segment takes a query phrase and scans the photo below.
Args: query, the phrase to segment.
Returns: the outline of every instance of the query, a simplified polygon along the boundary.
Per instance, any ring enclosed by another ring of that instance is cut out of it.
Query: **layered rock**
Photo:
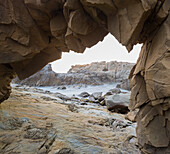
[[[58,84],[60,82],[57,80],[57,76],[56,78],[57,74],[54,72],[53,72],[50,64],[47,65],[41,70],[35,74],[30,77],[25,79],[26,80],[20,80],[17,76],[17,78],[13,80],[13,83],[17,83],[22,85],[37,86],[44,86],[42,85],[50,86]]]
[[[170,139],[169,134],[170,130],[169,126],[170,90],[169,59],[170,33],[170,19],[169,15],[170,1],[166,0],[106,0],[108,1],[100,0],[32,0],[8,0],[0,2],[0,63],[8,69],[6,70],[12,70],[12,77],[15,72],[22,79],[28,77],[39,70],[49,62],[60,58],[63,51],[66,52],[70,50],[82,53],[86,47],[90,47],[102,40],[109,32],[116,37],[118,41],[124,45],[130,51],[136,43],[144,43],[138,62],[132,70],[130,77],[132,91],[130,109],[139,108],[138,118],[138,127],[137,132],[142,151],[145,153],[169,153],[169,143]],[[2,76],[0,87],[2,95],[0,97],[1,101],[9,97],[2,89],[8,89],[9,79],[6,83]],[[161,124],[157,127],[157,123]],[[5,82],[6,84],[1,84]]]
[[[0,154],[6,154],[19,153],[40,154],[44,153],[53,154],[79,154],[83,152],[87,154],[96,153],[112,153],[113,151],[116,153],[139,153],[139,148],[138,150],[135,130],[136,124],[126,120],[122,114],[110,113],[104,107],[96,106],[92,103],[87,106],[77,103],[73,100],[66,100],[65,98],[58,95],[44,93],[32,88],[29,89],[18,87],[13,89],[12,96],[6,102],[1,104],[0,117]]]
[[[51,64],[46,65],[43,69],[30,77],[25,79],[26,80],[19,80],[18,78],[14,80],[14,83],[18,83],[22,85],[37,86],[49,86],[70,85],[78,84],[93,85],[101,85],[107,83],[118,82],[123,81],[128,79],[128,76],[130,71],[134,64],[133,63],[121,62],[114,61],[110,62],[106,62],[102,61],[104,62],[95,62],[90,64],[84,65],[78,65],[72,66],[72,68],[66,73],[56,73],[52,70],[51,65]]]
[[[170,47],[169,41],[170,31],[170,19],[169,15],[165,20],[164,18],[168,12],[168,6],[170,6],[170,2],[169,4],[166,0],[162,7],[157,10],[157,16],[155,17],[154,23],[154,25],[156,21],[161,21],[162,18],[161,26],[156,29],[148,38],[143,47],[138,60],[130,75],[131,83],[130,82],[132,93],[129,108],[133,110],[137,108],[141,108],[140,109],[137,116],[138,126],[137,130],[139,142],[144,152],[148,151],[151,153],[170,153],[170,148],[169,135],[170,129],[169,125],[170,119],[169,112],[170,114],[170,81],[169,83],[170,75],[170,53],[169,55]],[[155,147],[161,147],[158,149]]]
[[[102,61],[104,62],[94,62],[90,64],[84,65],[78,65],[72,66],[72,68],[67,72],[70,73],[79,73],[86,74],[91,73],[95,73],[99,74],[97,76],[101,74],[107,74],[111,79],[109,80],[116,82],[122,81],[128,78],[130,71],[134,65],[133,63],[124,62],[120,62],[114,61],[108,62]],[[105,82],[104,80],[103,82]]]

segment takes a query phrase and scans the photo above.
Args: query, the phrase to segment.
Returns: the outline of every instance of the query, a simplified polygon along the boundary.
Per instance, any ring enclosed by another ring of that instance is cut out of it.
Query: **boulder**
[[[92,96],[95,100],[99,100],[102,96],[102,92],[95,92],[91,94],[91,98]]]
[[[121,92],[120,94],[116,94],[108,96],[105,98],[105,103],[107,107],[107,109],[111,111],[112,110],[116,112],[123,113],[127,113],[129,111],[128,108],[129,103],[130,93],[122,94]]]
[[[92,103],[99,103],[99,101],[95,99],[92,95],[90,95],[88,101]]]
[[[120,89],[130,90],[129,79],[126,79],[122,80],[118,85],[117,83],[116,88],[122,88]]]
[[[57,92],[57,93],[54,94],[54,96],[60,98],[60,99],[65,101],[70,100],[71,100],[71,98],[67,96]]]
[[[110,89],[109,92],[111,92],[113,94],[117,94],[121,93],[121,90],[118,88],[113,88],[115,89]]]
[[[77,96],[79,96],[85,98],[89,96],[90,96],[90,94],[86,92],[82,92],[82,93]]]
[[[60,86],[56,89],[65,90],[67,88],[64,86]]]

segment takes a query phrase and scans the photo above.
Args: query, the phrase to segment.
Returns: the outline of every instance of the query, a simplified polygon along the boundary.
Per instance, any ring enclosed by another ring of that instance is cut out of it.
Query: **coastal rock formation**
[[[78,65],[72,66],[72,68],[66,73],[56,73],[52,70],[51,65],[51,64],[46,65],[43,69],[30,77],[25,79],[26,80],[19,80],[18,78],[14,79],[13,83],[17,83],[22,85],[35,86],[49,86],[70,85],[78,84],[93,85],[101,85],[106,83],[119,82],[126,80],[128,80],[128,76],[134,64],[133,63],[121,62],[114,61],[108,62],[103,62],[94,62],[90,64],[84,65]]]
[[[116,87],[119,88],[127,90],[130,90],[130,86],[129,79],[124,79],[126,80],[122,80],[121,83],[117,84]]]
[[[121,92],[120,94],[116,94],[107,96],[105,98],[105,103],[107,107],[107,109],[111,111],[112,110],[118,113],[127,113],[129,111],[128,108],[129,103],[130,93],[122,94]]]
[[[170,116],[169,118],[170,110],[170,48],[170,15],[169,17],[170,4],[169,0],[83,0],[10,0],[0,1],[0,61],[1,67],[5,68],[7,77],[1,77],[5,75],[1,72],[0,97],[1,101],[8,98],[10,90],[9,83],[15,72],[21,80],[35,73],[49,62],[61,58],[61,52],[67,52],[71,50],[81,53],[87,48],[91,47],[103,39],[109,33],[115,36],[118,41],[130,51],[136,43],[144,43],[137,63],[130,73],[131,100],[129,108],[132,110],[139,108],[137,119],[138,125],[137,132],[139,144],[144,153],[170,153]]]
[[[18,77],[13,80],[13,83],[22,84],[20,85],[36,86],[52,86],[58,84],[59,82],[57,78],[57,74],[52,70],[51,65],[52,64],[49,64],[47,65],[42,69],[41,70],[30,77],[23,80],[20,80]]]
[[[109,113],[106,108],[99,106],[95,106],[93,102],[91,105],[85,106],[78,103],[72,103],[71,100],[62,100],[57,96],[55,97],[51,94],[45,95],[41,90],[40,94],[36,89],[25,89],[22,87],[13,88],[12,96],[8,100],[1,104],[0,109],[0,154],[7,154],[17,153],[27,154],[79,154],[83,153],[87,154],[98,153],[102,154],[115,152],[116,153],[139,153],[139,148],[137,147],[137,143],[135,130],[136,124],[126,120],[123,114]]]

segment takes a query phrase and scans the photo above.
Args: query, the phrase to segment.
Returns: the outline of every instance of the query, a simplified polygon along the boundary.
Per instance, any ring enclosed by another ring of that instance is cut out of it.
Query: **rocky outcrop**
[[[115,86],[118,88],[125,89],[126,90],[130,90],[130,86],[129,79],[125,79],[123,80]]]
[[[0,65],[0,103],[9,98],[11,92],[11,88],[10,83],[14,77],[14,73],[15,74],[13,70],[9,65],[1,64]]]
[[[137,146],[137,142],[135,130],[136,124],[126,120],[122,114],[110,113],[104,107],[94,106],[93,104],[86,106],[79,103],[76,104],[74,100],[62,100],[56,96],[38,91],[32,88],[26,89],[20,87],[14,88],[10,98],[6,102],[1,104],[0,117],[0,154],[7,154],[18,153],[41,154],[45,153],[52,154],[77,154],[84,153],[88,154],[97,153],[112,153],[113,151],[116,153],[139,153],[139,150]]]
[[[109,77],[112,82],[119,82],[124,80],[128,78],[130,71],[134,65],[133,63],[124,62],[120,62],[114,61],[108,62],[102,61],[104,62],[94,62],[90,64],[82,65],[78,65],[72,66],[72,68],[67,72],[70,73],[77,73],[86,74],[93,73],[97,75],[95,76],[101,76],[105,74]],[[103,82],[105,82],[104,80]]]
[[[18,83],[22,85],[37,86],[50,86],[71,85],[77,84],[94,85],[101,85],[106,83],[119,82],[126,80],[128,80],[128,76],[130,72],[130,71],[134,64],[133,63],[121,62],[114,61],[108,62],[103,62],[94,62],[90,64],[84,65],[78,65],[72,66],[72,68],[66,73],[56,73],[52,70],[51,65],[51,64],[46,65],[43,69],[30,77],[25,79],[25,80],[14,79],[13,83]]]
[[[131,80],[130,83],[132,93],[131,95],[129,108],[132,110],[139,108],[140,109],[137,115],[137,119],[138,125],[137,129],[138,139],[143,152],[149,151],[151,153],[169,153],[170,149],[165,147],[170,147],[170,140],[169,135],[170,129],[169,124],[170,120],[170,116],[168,116],[170,112],[170,51],[170,46],[169,42],[170,30],[170,15],[162,23],[162,25],[158,28],[149,36],[144,45],[140,54],[140,56],[134,68],[132,69],[130,77]],[[170,3],[165,1],[163,5],[158,11],[156,19],[162,19],[163,21],[165,15],[168,14],[167,6],[170,6]],[[158,150],[157,147],[161,147]]]
[[[41,70],[35,74],[30,77],[25,79],[26,80],[20,80],[17,76],[17,78],[13,80],[13,83],[17,83],[22,85],[37,86],[50,86],[59,84],[60,80],[57,79],[57,74],[52,70],[51,65],[51,64],[46,65],[42,70]]]
[[[112,110],[119,113],[127,113],[128,111],[128,107],[129,103],[130,93],[123,94],[121,93],[119,94],[117,94],[106,96],[105,101],[105,103],[107,107],[107,109],[111,111]]]
[[[170,68],[169,64],[170,32],[170,18],[169,14],[170,4],[170,0],[106,0],[54,0],[8,0],[0,2],[0,64],[6,65],[16,73],[21,80],[30,76],[39,70],[49,62],[61,58],[61,52],[67,52],[71,50],[81,53],[88,47],[92,46],[103,39],[109,32],[116,37],[118,41],[124,45],[130,51],[136,43],[143,43],[143,47],[136,65],[132,70],[130,77],[131,81],[130,85],[132,90],[130,106],[128,107],[132,110],[139,108],[137,119],[138,123],[138,127],[137,131],[139,142],[141,149],[144,153],[169,153],[169,143],[170,139],[169,134],[170,130],[169,126],[170,120],[169,116],[170,110]],[[2,87],[8,88],[7,84],[3,85],[3,79],[0,85],[1,93],[0,100],[6,99],[5,95],[9,92],[2,93]]]

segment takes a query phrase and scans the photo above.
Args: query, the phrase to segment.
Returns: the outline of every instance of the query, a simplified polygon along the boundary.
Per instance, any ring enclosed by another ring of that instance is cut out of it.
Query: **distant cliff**
[[[56,73],[52,70],[51,65],[51,64],[46,65],[42,70],[37,73],[26,79],[21,81],[17,78],[12,82],[17,83],[18,83],[22,85],[37,86],[49,86],[68,85],[79,84],[96,85],[100,85],[106,83],[114,82],[123,81],[127,79],[130,71],[134,64],[133,63],[121,62],[114,61],[108,62],[103,61],[101,62],[94,62],[90,64],[82,65],[78,65],[72,66],[70,70],[66,73]]]

